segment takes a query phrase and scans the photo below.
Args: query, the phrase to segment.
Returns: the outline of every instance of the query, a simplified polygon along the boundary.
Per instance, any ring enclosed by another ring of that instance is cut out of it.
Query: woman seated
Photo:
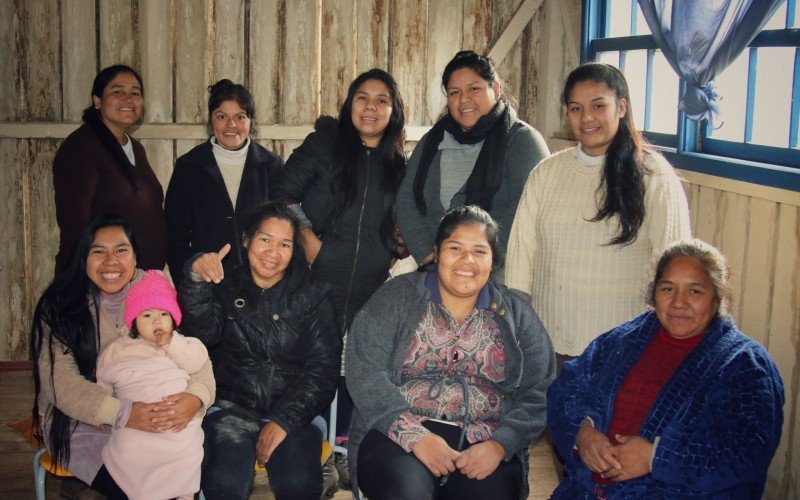
[[[33,412],[35,422],[41,421],[46,447],[56,462],[65,467],[76,477],[112,499],[126,497],[104,465],[101,452],[111,436],[112,426],[151,432],[178,431],[184,429],[197,413],[214,402],[215,386],[210,362],[206,361],[199,372],[193,373],[185,392],[165,397],[163,402],[145,404],[115,397],[97,383],[97,356],[110,344],[129,333],[125,319],[125,299],[132,285],[140,281],[145,273],[137,268],[137,250],[131,226],[116,215],[100,215],[82,230],[65,267],[48,287],[36,306],[30,340],[36,395]]]
[[[699,240],[673,243],[661,254],[647,298],[654,309],[608,332],[593,341],[579,358],[565,364],[561,374],[548,391],[548,424],[556,449],[566,460],[565,479],[554,492],[553,499],[598,498],[682,498],[698,496],[720,498],[760,498],[764,488],[767,470],[780,438],[783,417],[784,387],[774,363],[763,347],[740,332],[727,313],[729,294],[727,261],[717,249]]]
[[[247,255],[247,266],[238,268],[223,267],[221,261],[231,248],[228,243],[218,252],[204,254],[189,262],[179,296],[186,333],[202,340],[209,349],[214,348],[214,371],[218,386],[218,399],[203,422],[205,455],[201,483],[204,494],[209,498],[246,499],[252,487],[254,460],[267,465],[270,484],[277,499],[319,499],[322,492],[322,470],[320,461],[322,434],[311,420],[331,404],[337,383],[341,347],[328,287],[310,276],[304,264],[297,223],[289,209],[280,204],[268,203],[254,208],[243,225],[242,245]]]
[[[515,499],[527,497],[528,445],[538,437],[545,424],[545,392],[556,371],[551,341],[538,318],[522,295],[491,282],[489,275],[493,268],[501,265],[498,246],[499,232],[497,224],[484,210],[474,206],[453,208],[442,220],[435,239],[436,272],[405,274],[388,282],[373,295],[352,324],[347,350],[346,380],[356,408],[351,435],[350,466],[363,493],[372,500],[392,498],[402,499],[469,498]]]

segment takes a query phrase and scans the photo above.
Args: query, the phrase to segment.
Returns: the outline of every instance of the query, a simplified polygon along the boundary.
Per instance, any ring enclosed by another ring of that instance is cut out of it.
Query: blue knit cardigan
[[[684,498],[688,497],[758,499],[763,493],[768,466],[780,439],[783,418],[784,388],[775,364],[763,347],[740,332],[729,317],[714,319],[704,338],[689,355],[662,389],[639,432],[639,436],[656,444],[651,473],[642,477],[614,484],[598,492],[610,499],[627,498]],[[660,324],[654,312],[650,311],[604,334],[591,343],[579,358],[565,364],[561,374],[548,390],[548,424],[556,449],[566,461],[565,478],[553,494],[553,499],[596,498],[590,471],[573,450],[580,425],[589,416],[598,430],[606,434],[612,420],[615,398],[624,379],[658,331]]]

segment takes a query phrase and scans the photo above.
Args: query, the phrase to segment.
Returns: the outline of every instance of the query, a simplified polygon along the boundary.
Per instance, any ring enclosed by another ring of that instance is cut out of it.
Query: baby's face
[[[136,317],[135,322],[140,338],[150,341],[158,346],[162,346],[168,344],[171,340],[173,328],[173,321],[171,316],[168,311],[157,309],[147,309],[140,312]]]

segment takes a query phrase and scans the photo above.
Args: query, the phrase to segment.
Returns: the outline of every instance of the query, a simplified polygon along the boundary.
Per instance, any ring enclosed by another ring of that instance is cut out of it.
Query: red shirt
[[[662,389],[673,375],[680,365],[704,336],[700,335],[686,339],[677,339],[668,334],[663,328],[659,328],[658,332],[624,380],[616,396],[612,421],[607,435],[613,445],[618,444],[614,435],[637,435]],[[593,480],[605,484],[611,484],[611,480],[604,480],[597,474],[593,474]]]

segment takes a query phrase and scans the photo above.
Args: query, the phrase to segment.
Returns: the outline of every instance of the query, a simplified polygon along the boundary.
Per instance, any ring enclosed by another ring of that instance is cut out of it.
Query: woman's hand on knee
[[[461,453],[461,455],[455,463],[461,473],[472,479],[483,480],[495,471],[505,456],[505,450],[497,441],[490,440],[473,445]]]
[[[263,465],[269,461],[276,448],[285,440],[287,433],[284,429],[274,422],[269,422],[261,429],[256,446],[256,456],[259,463]]]
[[[425,436],[412,447],[412,451],[418,460],[420,460],[430,471],[434,476],[439,477],[454,471],[456,468],[456,461],[462,455],[448,446],[445,440],[436,434],[430,433]]]

